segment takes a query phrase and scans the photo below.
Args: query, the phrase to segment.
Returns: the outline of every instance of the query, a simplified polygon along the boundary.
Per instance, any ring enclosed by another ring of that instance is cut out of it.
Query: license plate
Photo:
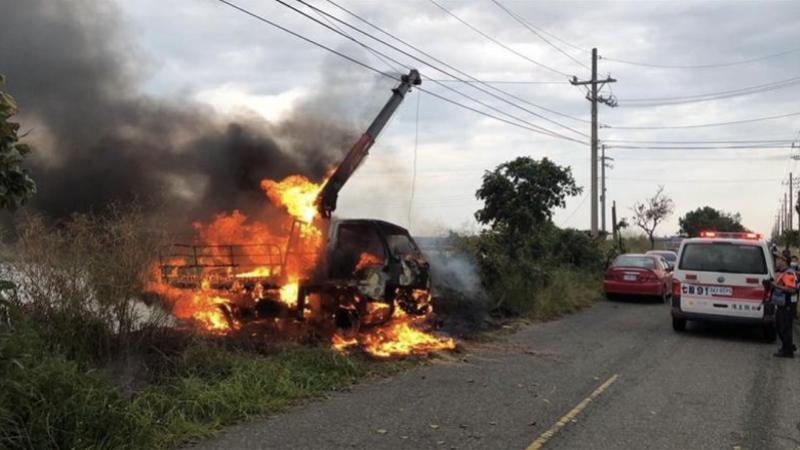
[[[634,274],[626,274],[623,276],[623,280],[626,281],[636,281],[638,277],[638,276]]]
[[[713,297],[729,297],[733,295],[733,290],[731,287],[719,286],[702,286],[688,285],[684,284],[682,287],[682,293],[689,295]]]

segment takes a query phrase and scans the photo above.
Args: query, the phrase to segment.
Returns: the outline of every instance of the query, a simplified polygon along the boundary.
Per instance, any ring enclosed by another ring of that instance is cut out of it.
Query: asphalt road
[[[772,357],[777,345],[762,342],[759,331],[690,323],[688,332],[678,334],[672,331],[668,308],[663,304],[605,303],[555,322],[531,325],[495,343],[470,346],[466,352],[384,380],[365,383],[321,401],[301,405],[286,414],[230,427],[217,438],[198,444],[196,449],[427,449],[525,449],[544,434],[543,448],[654,449],[668,448],[683,449],[800,449],[800,359],[789,360]]]

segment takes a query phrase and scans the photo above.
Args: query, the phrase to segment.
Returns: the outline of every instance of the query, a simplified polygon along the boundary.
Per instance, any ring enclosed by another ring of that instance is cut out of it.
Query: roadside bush
[[[553,236],[549,239],[551,243],[550,256],[553,265],[596,271],[602,269],[604,258],[604,254],[601,245],[584,232],[573,229],[556,229],[552,232]]]
[[[40,330],[48,342],[64,351],[67,356],[81,360],[87,357],[105,359],[120,352],[125,352],[136,344],[131,340],[141,338],[164,319],[164,313],[157,308],[148,308],[139,300],[150,266],[163,240],[163,235],[152,230],[142,213],[135,208],[122,209],[112,208],[106,215],[77,215],[57,226],[50,225],[40,216],[28,216],[19,225],[19,239],[14,245],[14,258],[3,270],[0,278],[16,282],[18,303],[23,304],[27,315]]]
[[[540,258],[534,255],[543,254],[543,247],[540,242],[527,239],[519,239],[515,245],[502,235],[489,232],[485,232],[477,236],[466,238],[476,260],[482,282],[491,301],[491,313],[502,315],[519,315],[530,308],[531,293],[546,284],[548,275]]]
[[[553,310],[563,307],[564,311],[573,309],[573,305],[566,304],[571,300],[565,298],[561,307],[556,299],[541,300],[540,295],[549,295],[548,290],[555,282],[564,280],[570,274],[581,280],[597,278],[605,259],[603,245],[581,231],[569,229],[560,229],[550,224],[529,233],[512,236],[502,232],[485,231],[477,235],[453,235],[458,247],[474,257],[479,269],[481,281],[490,299],[492,313],[501,316],[512,316],[535,315],[538,308]],[[549,302],[546,307],[539,303]]]

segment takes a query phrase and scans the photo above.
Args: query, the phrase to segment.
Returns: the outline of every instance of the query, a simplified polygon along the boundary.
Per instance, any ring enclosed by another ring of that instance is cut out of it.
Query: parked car
[[[672,251],[668,250],[651,250],[646,252],[646,255],[657,255],[663,257],[667,261],[669,270],[673,270],[677,262],[678,255],[677,252]]]
[[[663,258],[658,255],[636,254],[624,254],[617,257],[607,269],[604,276],[604,292],[608,298],[626,295],[631,296],[642,296],[660,298],[664,303],[668,302],[671,292],[672,277]]]
[[[679,262],[674,272],[672,306],[671,311],[673,328],[677,331],[683,331],[688,321],[717,321],[761,326],[766,340],[773,341],[776,337],[774,305],[765,302],[766,293],[763,284],[765,280],[773,278],[775,274],[772,255],[766,242],[758,234],[749,232],[702,232],[701,237],[684,240],[679,251]]]

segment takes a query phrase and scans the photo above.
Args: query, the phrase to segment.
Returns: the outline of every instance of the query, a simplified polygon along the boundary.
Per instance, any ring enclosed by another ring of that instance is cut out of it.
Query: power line
[[[745,156],[731,157],[700,157],[678,156],[672,157],[650,156],[643,158],[638,158],[614,156],[616,162],[624,161],[629,162],[649,162],[656,161],[681,162],[692,161],[715,162],[736,162],[747,161],[769,163],[783,162],[786,155],[773,155],[765,157],[749,157]],[[460,168],[433,170],[418,172],[418,176],[426,178],[451,176],[456,177],[462,177],[466,175],[481,173],[491,169],[484,166],[479,167]],[[360,175],[363,177],[375,177],[379,178],[390,177],[404,178],[408,175],[400,173],[395,171],[385,170],[383,171],[374,171]],[[557,163],[572,162],[577,161],[571,158],[547,157]]]
[[[569,78],[573,76],[535,60],[517,51],[487,34],[455,14],[434,0],[428,0],[434,5],[458,21],[483,37],[501,47],[521,58],[522,58],[538,66],[553,72]]]
[[[449,72],[439,68],[427,61],[417,57],[338,18],[302,0],[296,0],[300,3],[331,18],[340,23],[415,60],[451,77],[459,78]],[[527,113],[559,126],[581,136],[587,137],[586,133],[582,132],[523,107],[466,81],[462,80],[474,88]],[[493,110],[536,128],[540,128],[544,133],[566,138],[565,136],[548,129],[519,118],[495,107],[482,102],[452,87],[434,81],[435,84]],[[281,0],[274,0],[282,5],[344,37],[366,48],[372,48],[362,42],[325,24]],[[502,92],[521,101],[543,109],[548,109],[531,103],[526,100],[500,90],[492,86],[487,85],[488,87]],[[379,51],[372,49],[381,55],[403,66],[408,66]],[[479,80],[457,69],[450,67],[454,70],[481,83]]]
[[[663,180],[643,178],[618,178],[609,178],[609,180],[628,182],[636,182],[659,183],[667,184],[668,183],[702,184],[711,183],[774,183],[775,179],[774,178],[752,179],[730,178],[732,179],[671,179]]]
[[[445,97],[421,87],[417,86],[417,89],[427,94],[444,101],[460,107],[511,125],[537,133],[559,138],[581,144],[586,145],[587,143],[570,137],[551,132],[547,133],[543,132],[538,129],[511,121],[485,112]]]
[[[603,142],[612,143],[628,143],[651,144],[790,144],[795,141],[791,139],[775,140],[727,140],[717,141],[705,140],[691,141],[685,140],[679,141],[657,140],[635,140],[613,139],[604,139]]]
[[[239,6],[227,0],[217,0],[217,1],[249,16],[255,19],[270,25],[293,36],[338,56],[373,72],[396,81],[401,81],[397,76],[382,71],[352,57],[291,30],[253,12]],[[545,133],[535,128],[518,123],[493,115],[427,90],[421,87],[417,87],[420,91],[446,102],[513,126],[540,134],[553,136],[553,134]],[[586,143],[565,136],[561,138],[580,143],[585,145]]]
[[[778,145],[771,144],[767,145],[741,145],[719,146],[646,146],[624,145],[615,145],[607,146],[608,149],[636,149],[659,150],[706,150],[729,149],[782,149],[791,148],[790,145]]]
[[[590,49],[583,48],[571,43],[548,31],[542,28],[535,26],[526,20],[529,25],[537,30],[541,33],[544,34],[579,52],[586,53],[591,53]]]
[[[793,112],[793,113],[771,116],[759,117],[755,118],[732,121],[711,123],[699,124],[670,125],[652,126],[628,126],[606,125],[604,127],[615,129],[642,130],[678,129],[701,128],[734,125],[779,119],[796,116],[800,116],[800,112]]]
[[[401,81],[398,77],[375,68],[365,63],[313,40],[276,23],[228,1],[229,0],[216,0],[219,2],[260,21],[268,24],[300,39],[325,50],[351,62],[381,75],[392,79],[396,81]]]
[[[365,47],[371,54],[380,60],[388,67],[392,70],[399,72],[402,72],[403,68],[392,64],[392,62],[385,58],[380,54],[372,49],[365,46]],[[346,32],[339,27],[329,19],[321,13],[317,12],[317,14],[320,18],[324,20],[330,25],[335,28],[342,33],[347,34]],[[348,36],[353,37],[349,35],[349,33]]]
[[[444,88],[492,110],[528,125],[532,129],[538,129],[541,133],[580,143],[582,142],[527,121],[479,100],[458,90],[440,83],[436,83]],[[288,8],[345,38],[404,67],[409,68],[407,65],[390,56],[367,45],[351,36],[332,27],[288,4],[281,0],[275,1]],[[350,28],[398,51],[451,77],[455,76],[433,65],[429,62],[416,57],[341,20],[301,0],[297,1],[337,21]],[[585,137],[586,134],[527,109],[483,89],[475,87],[483,92],[537,117],[560,126]],[[421,89],[429,94],[434,95],[429,91]]]
[[[744,60],[727,62],[695,65],[669,65],[641,62],[612,58],[603,56],[602,59],[612,62],[646,67],[666,69],[703,69],[724,67],[728,67],[746,64],[772,58],[793,53],[800,51],[800,48],[794,48],[780,52]]]
[[[743,92],[748,92],[752,90],[779,87],[794,84],[800,82],[800,77],[794,77],[785,79],[759,85],[751,86],[729,90],[710,93],[688,95],[684,96],[659,97],[641,98],[634,98],[620,99],[629,102],[643,102],[660,101],[683,100],[690,100],[694,99],[719,96],[720,95],[737,94]]]
[[[683,156],[667,157],[654,157],[649,155],[645,158],[637,158],[621,157],[615,156],[615,161],[640,161],[644,162],[657,161],[673,161],[680,162],[693,161],[716,162],[734,162],[749,161],[774,162],[783,160],[783,156],[753,157],[740,156],[732,157],[706,157],[696,158]]]
[[[296,0],[301,3],[370,38],[397,51],[450,77],[459,78],[452,74],[423,59],[417,57],[338,18],[302,0]],[[567,139],[573,139],[556,132],[532,123],[494,107],[447,85],[434,81],[434,83],[446,89],[482,105],[487,108],[539,129],[544,133]],[[585,133],[537,113],[475,85],[466,81],[462,80],[473,88],[514,107],[581,136],[588,137]],[[305,13],[287,4],[282,0],[275,0],[279,3],[331,30],[366,48],[372,48],[362,42],[350,36],[341,33],[322,23]],[[486,85],[488,87],[533,106],[560,114],[556,112],[535,104],[494,87]],[[442,62],[446,66],[474,80],[480,84],[486,84],[468,74]],[[399,64],[405,65],[382,52],[378,53]]]
[[[640,98],[618,99],[622,103],[620,106],[636,107],[647,106],[655,106],[672,105],[702,102],[734,97],[754,94],[792,86],[800,83],[800,76],[761,85],[751,86],[732,90],[686,96],[667,97],[655,98]]]
[[[414,201],[417,175],[417,161],[418,153],[419,131],[420,105],[420,95],[418,90],[417,97],[415,123],[415,133],[413,153],[413,160],[410,194],[407,223],[410,229],[412,225],[411,221],[412,219],[412,210]]]
[[[496,5],[508,14],[512,18],[530,31],[536,36],[555,49],[579,65],[591,71],[591,68],[562,49],[554,44],[540,33],[534,26],[524,19],[518,14],[505,6],[496,0],[490,0]]]
[[[555,84],[564,84],[562,85],[570,84],[569,81],[544,81],[522,80],[481,80],[482,83],[491,84],[518,84],[522,85]],[[435,79],[427,78],[428,81],[448,82],[452,82],[463,83],[463,81],[458,79]]]
[[[383,34],[413,50],[454,71],[474,82],[528,105],[559,116],[586,123],[590,122],[534,103],[511,93],[490,85],[490,82],[480,80],[469,74],[424,51],[412,44],[386,31],[359,15],[331,0],[327,0],[331,5],[348,14],[369,27]],[[519,108],[519,106],[475,86],[471,83],[440,69],[429,62],[411,55],[406,52],[327,13],[322,13],[369,37],[415,60],[451,77],[454,81],[464,83],[478,90]],[[559,126],[566,128],[581,135],[586,136],[586,134],[575,130],[564,125],[526,109],[522,109],[527,112]],[[319,8],[308,4],[302,0],[296,0],[320,12]],[[441,85],[442,80],[426,78],[428,80]],[[552,82],[539,82],[543,83],[554,83]],[[565,81],[560,83],[569,83]]]

